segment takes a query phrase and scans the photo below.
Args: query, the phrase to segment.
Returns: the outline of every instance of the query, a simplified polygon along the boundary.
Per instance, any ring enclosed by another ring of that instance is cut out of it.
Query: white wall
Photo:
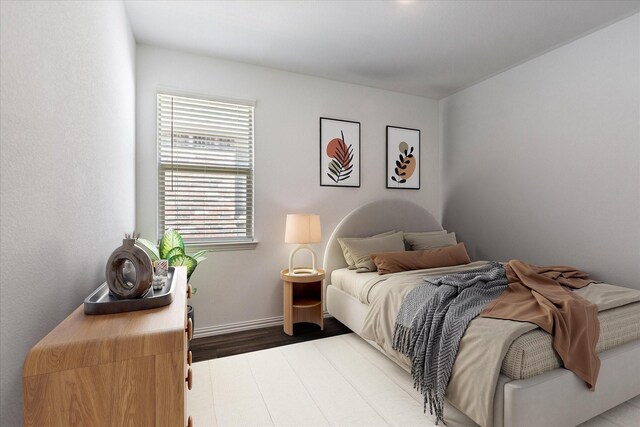
[[[639,270],[640,258],[640,18],[637,14],[449,97],[441,101],[442,148],[443,220],[445,227],[456,231],[477,258],[505,260],[515,258],[538,264],[569,264],[588,271],[595,278],[630,287],[640,288]]]
[[[1,426],[21,426],[21,377],[23,361],[29,349],[78,306],[87,295],[104,280],[104,265],[111,251],[119,245],[123,232],[133,230],[135,217],[134,170],[135,46],[121,2],[6,2],[1,2],[1,169],[1,259],[0,263],[1,337]]]
[[[367,202],[385,197],[408,198],[428,208],[436,217],[440,217],[438,125],[437,101],[355,85],[152,47],[139,44],[137,52],[137,227],[147,238],[156,239],[157,194],[156,149],[156,91],[161,87],[221,97],[256,100],[255,123],[256,165],[256,238],[260,242],[255,250],[212,253],[206,263],[199,266],[191,281],[199,289],[194,301],[197,329],[282,315],[282,287],[278,273],[286,264],[292,246],[284,243],[285,214],[297,212],[320,213],[325,243],[336,224],[350,211]],[[319,120],[321,116],[361,121],[362,180],[360,189],[319,187]],[[422,129],[422,190],[385,190],[385,128],[387,124]],[[315,245],[321,259],[325,244]]]

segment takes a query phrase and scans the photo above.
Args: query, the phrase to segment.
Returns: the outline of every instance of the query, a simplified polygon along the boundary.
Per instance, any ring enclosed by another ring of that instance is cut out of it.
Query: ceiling
[[[358,84],[439,99],[634,13],[640,9],[640,1],[404,1],[125,1],[125,7],[137,42]]]

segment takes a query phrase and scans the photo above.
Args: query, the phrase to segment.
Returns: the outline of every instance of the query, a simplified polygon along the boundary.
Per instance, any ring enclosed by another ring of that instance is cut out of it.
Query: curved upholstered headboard
[[[364,237],[392,230],[409,232],[432,231],[438,231],[443,229],[439,222],[424,208],[406,200],[401,199],[378,200],[353,210],[337,226],[330,237],[325,250],[323,267],[326,273],[325,280],[325,285],[331,284],[331,271],[348,266],[337,238],[342,237]]]

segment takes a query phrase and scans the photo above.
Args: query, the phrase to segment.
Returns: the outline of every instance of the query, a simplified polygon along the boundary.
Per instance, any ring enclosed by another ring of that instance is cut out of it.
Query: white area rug
[[[356,335],[348,334],[193,364],[193,388],[188,394],[188,411],[197,427],[221,426],[411,426],[430,427],[435,425],[433,417],[423,413],[421,396],[413,390],[411,378],[406,372]],[[631,400],[583,424],[589,427],[609,427],[613,426],[634,427],[640,425],[640,396]]]

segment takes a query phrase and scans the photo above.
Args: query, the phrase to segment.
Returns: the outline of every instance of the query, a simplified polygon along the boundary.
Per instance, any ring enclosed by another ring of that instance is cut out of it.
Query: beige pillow
[[[353,241],[357,241],[371,239],[371,238],[388,236],[396,233],[395,229],[387,232],[381,233],[370,237],[350,238],[338,238],[338,241],[342,249],[344,258],[348,265],[348,269],[354,270],[358,268],[355,265],[355,261],[351,255],[347,243]]]
[[[363,239],[358,239],[344,242],[352,258],[359,273],[376,271],[376,267],[370,257],[371,253],[384,252],[404,251],[403,232],[397,232],[386,236],[374,237]]]
[[[418,250],[426,250],[436,248],[456,245],[457,241],[454,233],[440,234],[416,233],[405,233],[404,236],[405,241],[409,244],[411,250],[415,251]]]
[[[421,232],[416,232],[404,233],[405,236],[408,235],[438,235],[445,234],[448,232],[445,230],[441,230],[437,231]],[[411,246],[405,237],[405,249],[406,251],[410,251],[411,250]]]
[[[406,235],[410,235],[415,236],[413,235],[421,236],[438,235],[447,234],[447,230],[442,229],[444,230],[433,231],[423,232],[407,232],[403,233]]]

